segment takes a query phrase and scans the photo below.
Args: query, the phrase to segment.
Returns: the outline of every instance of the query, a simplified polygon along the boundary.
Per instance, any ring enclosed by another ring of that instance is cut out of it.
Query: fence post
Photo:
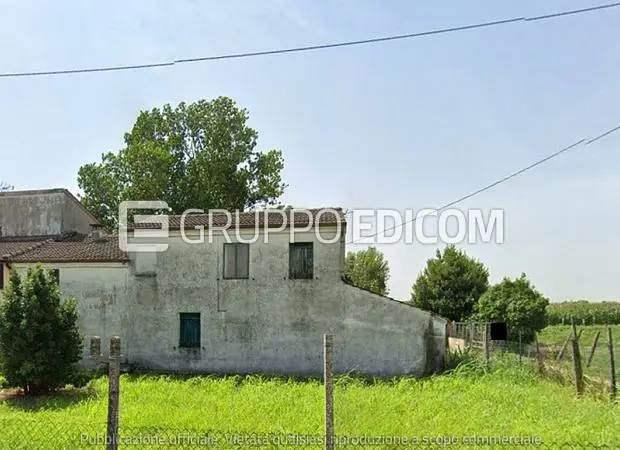
[[[324,378],[325,400],[325,450],[334,450],[334,428],[333,377],[333,335],[325,334],[324,337]]]
[[[522,331],[523,330],[519,329],[519,362],[521,365],[522,361]]]
[[[587,362],[586,367],[590,367],[593,357],[599,338],[600,334],[600,331],[596,333],[596,334],[592,344],[591,349]]]
[[[562,358],[568,344],[571,341],[572,337],[572,332],[571,332],[565,341],[558,354],[556,358],[556,361],[560,361]],[[580,329],[578,334],[577,339],[579,339],[583,329],[581,331]]]
[[[572,334],[573,338],[572,340],[573,358],[574,368],[575,382],[576,392],[579,397],[583,392],[583,375],[581,363],[581,359],[579,347],[579,338],[577,334],[576,327],[573,319],[571,319],[572,327]]]
[[[611,327],[607,324],[608,343],[608,347],[610,359],[610,392],[611,400],[615,402],[617,391],[616,379],[615,370],[615,364],[613,344],[612,331]]]
[[[90,359],[97,361],[100,360],[101,356],[101,338],[98,336],[92,336],[90,340]]]
[[[544,373],[544,369],[542,357],[539,346],[538,335],[537,331],[534,331],[534,336],[535,354],[537,362],[537,369],[540,376]]]
[[[489,331],[489,324],[485,323],[484,328],[484,332],[483,341],[484,347],[485,363],[488,370],[489,364],[490,356],[490,352]]]
[[[108,410],[107,433],[107,450],[118,450],[119,408],[120,372],[120,361],[121,357],[120,350],[120,337],[116,336],[110,338],[109,373],[109,387]]]

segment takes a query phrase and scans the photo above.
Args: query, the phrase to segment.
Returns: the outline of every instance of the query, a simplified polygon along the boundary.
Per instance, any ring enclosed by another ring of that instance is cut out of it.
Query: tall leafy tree
[[[16,271],[12,271],[10,282],[4,294],[4,299],[0,304],[0,370],[6,379],[6,384],[13,387],[22,387],[27,394],[42,394],[71,382],[79,371],[77,364],[81,358],[83,344],[77,325],[77,310],[75,300],[71,298],[62,299],[57,282],[51,274],[38,265],[28,269],[27,275],[23,280]]]
[[[418,277],[412,288],[410,303],[414,306],[433,312],[454,321],[462,321],[468,319],[474,311],[474,306],[480,297],[489,288],[488,275],[488,269],[479,261],[469,256],[462,250],[456,248],[452,245],[445,248],[443,252],[437,249],[435,258],[429,259],[424,270]]]
[[[531,283],[523,272],[520,277],[513,280],[507,277],[487,290],[480,298],[475,306],[475,316],[476,320],[491,322],[506,322],[509,328],[509,340],[517,340],[520,331],[522,339],[532,340],[534,332],[542,330],[548,323],[547,307],[550,301],[540,293]]]
[[[122,200],[165,200],[173,212],[179,214],[190,208],[209,209],[245,210],[257,207],[276,205],[286,186],[281,180],[281,171],[284,165],[281,151],[273,149],[263,153],[256,149],[258,133],[246,124],[249,117],[247,110],[239,108],[233,100],[227,97],[220,97],[209,101],[203,99],[191,104],[180,103],[174,108],[167,104],[162,107],[140,112],[131,131],[124,136],[125,147],[116,153],[110,152],[103,154],[101,162],[83,165],[78,172],[78,183],[84,194],[81,200],[88,210],[100,219],[105,228],[112,230],[117,226],[118,208]]]
[[[372,246],[367,249],[348,253],[345,259],[345,267],[344,265],[345,274],[355,286],[368,290],[380,295],[387,295],[388,291],[387,284],[389,277],[389,265],[382,252]]]

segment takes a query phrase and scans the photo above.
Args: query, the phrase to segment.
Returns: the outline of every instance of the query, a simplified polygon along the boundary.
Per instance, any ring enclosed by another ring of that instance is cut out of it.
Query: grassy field
[[[464,436],[528,436],[542,440],[546,445],[538,448],[558,448],[565,442],[620,444],[620,406],[589,397],[575,399],[572,388],[537,378],[529,367],[498,360],[487,373],[477,361],[470,361],[451,373],[420,380],[410,379],[369,382],[348,378],[339,378],[335,390],[335,427],[337,435],[383,437],[396,441],[405,435],[410,443],[436,437],[459,440]],[[300,381],[251,377],[176,377],[123,375],[121,382],[121,434],[129,439],[153,444],[144,446],[121,446],[121,448],[276,448],[275,440],[285,435],[294,435],[298,441],[304,436],[314,436],[318,445],[294,445],[286,448],[321,448],[319,437],[323,431],[323,391],[320,381]],[[92,381],[85,392],[30,401],[22,398],[10,398],[0,402],[0,448],[104,448],[93,444],[105,434],[107,381],[103,376]],[[272,434],[268,445],[235,445],[223,441],[226,433],[243,435],[249,439],[252,433]],[[210,432],[219,439],[217,443],[204,437],[201,444],[197,439]],[[371,448],[414,448],[413,445],[384,445]],[[185,447],[178,443],[191,441],[203,445]],[[162,437],[157,446],[153,435]]]
[[[577,326],[577,330],[583,330],[580,339],[580,352],[582,359],[584,373],[591,376],[609,378],[609,353],[607,345],[607,333],[605,325],[594,325],[590,326]],[[555,325],[544,328],[539,337],[539,342],[552,346],[561,347],[565,340],[571,333],[572,328],[568,325]],[[620,325],[612,325],[614,351],[616,363],[616,377],[620,380]],[[586,367],[586,363],[589,355],[594,338],[597,332],[601,333],[599,339],[590,367]],[[566,348],[566,353],[569,357],[572,351],[570,345]]]

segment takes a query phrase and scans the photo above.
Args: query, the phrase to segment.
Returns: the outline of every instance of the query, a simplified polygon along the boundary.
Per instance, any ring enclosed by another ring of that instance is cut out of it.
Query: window
[[[4,287],[4,264],[2,263],[0,263],[0,289],[1,291]]]
[[[241,243],[226,243],[224,246],[224,273],[223,275],[224,279],[247,279],[249,276],[249,244]]]
[[[289,278],[294,279],[311,279],[314,277],[313,272],[313,243],[291,243],[289,247]]]
[[[201,344],[200,331],[200,313],[180,313],[180,339],[179,346],[183,348],[200,348]]]
[[[52,269],[50,272],[52,277],[56,282],[58,284],[60,284],[60,280],[59,269]]]

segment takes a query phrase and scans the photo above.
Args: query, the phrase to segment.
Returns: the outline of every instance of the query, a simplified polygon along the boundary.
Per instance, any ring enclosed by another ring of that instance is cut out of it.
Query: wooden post
[[[520,365],[522,361],[522,331],[523,330],[519,329],[519,361]]]
[[[616,377],[615,372],[615,364],[613,344],[612,329],[608,324],[607,328],[608,340],[608,347],[610,359],[610,392],[611,400],[615,401],[617,393]]]
[[[579,397],[583,392],[583,376],[579,346],[579,339],[574,321],[575,320],[571,320],[572,324],[572,334],[573,338],[572,341],[573,359],[575,382],[576,393]]]
[[[596,333],[596,334],[592,344],[591,349],[587,362],[586,367],[590,367],[595,350],[599,339],[600,333],[600,331]]]
[[[334,450],[334,417],[333,386],[333,335],[325,334],[324,337],[324,378],[325,400],[325,450]]]
[[[98,336],[92,336],[90,342],[90,359],[97,360],[101,359],[101,338]]]
[[[108,414],[106,446],[106,450],[118,450],[119,405],[120,371],[120,361],[121,357],[120,350],[120,337],[115,336],[110,339],[109,372],[109,389]]]
[[[489,368],[490,352],[489,330],[489,326],[488,323],[485,323],[484,328],[484,333],[483,340],[484,348],[485,362],[487,369]]]
[[[571,341],[572,337],[572,332],[571,332],[565,341],[561,349],[556,358],[556,361],[560,361],[562,358],[568,344]],[[581,331],[580,329],[578,334],[577,339],[579,339],[583,329]]]
[[[540,353],[538,338],[538,334],[535,330],[534,333],[534,338],[535,352],[537,363],[537,369],[539,374],[542,375],[544,372],[543,368],[544,369],[541,352]]]

